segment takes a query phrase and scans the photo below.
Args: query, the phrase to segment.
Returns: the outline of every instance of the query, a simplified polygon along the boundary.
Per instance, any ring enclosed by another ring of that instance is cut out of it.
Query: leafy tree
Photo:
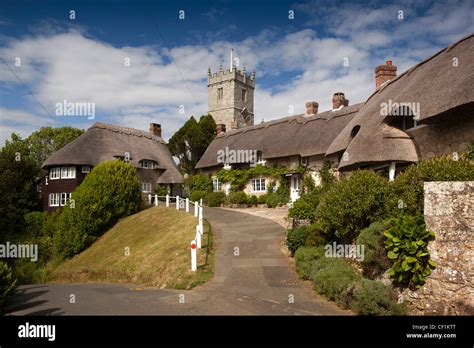
[[[216,126],[212,116],[208,115],[200,117],[200,119],[198,123],[193,116],[171,137],[168,144],[171,154],[179,159],[179,169],[184,173],[191,175],[195,173],[195,167],[197,163],[202,156],[213,139],[215,135]]]
[[[77,138],[85,131],[72,127],[61,127],[57,128],[47,127],[42,127],[42,128],[32,133],[26,140],[31,155],[39,168],[42,164],[53,152],[58,150]]]
[[[10,140],[7,140],[4,147],[0,151],[0,193],[1,197],[0,202],[0,242],[4,242],[8,239],[12,238],[16,238],[22,233],[24,226],[23,215],[37,207],[37,200],[35,188],[35,179],[38,173],[38,168],[35,161],[29,154],[28,146],[26,141],[21,139],[17,134],[13,133]]]

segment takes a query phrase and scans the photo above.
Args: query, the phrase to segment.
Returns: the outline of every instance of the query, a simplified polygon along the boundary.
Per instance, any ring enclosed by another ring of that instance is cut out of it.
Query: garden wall
[[[437,263],[437,267],[422,288],[415,292],[407,290],[403,291],[403,301],[408,303],[412,314],[429,315],[474,315],[474,272],[473,268],[474,246],[474,181],[467,182],[424,182],[424,207],[425,221],[428,229],[435,232],[437,238],[429,244],[430,257]]]

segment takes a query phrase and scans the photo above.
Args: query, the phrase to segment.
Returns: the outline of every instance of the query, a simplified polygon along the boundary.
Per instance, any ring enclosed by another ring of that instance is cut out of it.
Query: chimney
[[[333,106],[332,109],[334,110],[338,110],[344,106],[348,106],[349,102],[350,101],[346,99],[344,93],[342,92],[338,92],[334,93],[332,101]]]
[[[149,128],[150,133],[151,133],[156,136],[160,137],[162,136],[162,132],[161,125],[159,124],[154,123],[150,123]]]
[[[226,131],[226,125],[224,124],[217,124],[216,127],[216,134],[219,135],[221,133],[225,133]]]
[[[306,105],[306,116],[316,115],[318,113],[318,109],[319,105],[316,101],[308,101],[310,102],[306,102],[305,107]]]
[[[392,65],[392,61],[388,60],[385,65],[380,65],[375,68],[375,77],[376,89],[378,89],[381,85],[390,80],[394,79],[397,75],[396,70],[397,72],[397,67],[394,65]]]

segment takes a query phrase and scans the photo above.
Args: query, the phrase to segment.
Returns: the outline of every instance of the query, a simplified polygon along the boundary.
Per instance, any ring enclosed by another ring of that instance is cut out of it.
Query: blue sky
[[[191,115],[199,116],[207,112],[207,67],[216,71],[221,63],[228,67],[230,47],[234,48],[240,64],[256,70],[255,121],[269,120],[288,115],[291,108],[297,113],[303,112],[305,101],[317,100],[321,110],[329,109],[333,92],[344,91],[351,104],[365,100],[374,90],[374,67],[389,59],[393,61],[400,73],[446,46],[474,31],[474,2],[465,0],[443,1],[375,1],[359,2],[222,0],[206,1],[98,1],[4,1],[0,9],[0,144],[14,131],[25,137],[42,126],[73,125],[85,129],[98,120],[147,130],[149,122],[161,122],[165,138],[169,138]],[[55,104],[63,101],[96,103],[96,118],[55,116]],[[75,10],[76,19],[69,19],[69,10]],[[130,66],[124,67],[124,58],[130,59]],[[294,19],[289,19],[289,11],[294,11]],[[180,10],[184,10],[184,19],[179,18]],[[17,58],[21,59],[21,65],[16,67]]]

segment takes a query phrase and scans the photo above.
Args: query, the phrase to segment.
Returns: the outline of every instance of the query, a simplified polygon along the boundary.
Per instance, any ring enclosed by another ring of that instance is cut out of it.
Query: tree
[[[2,243],[12,238],[16,238],[22,233],[24,226],[23,215],[37,207],[37,198],[35,188],[35,178],[37,177],[39,168],[36,164],[35,159],[30,155],[27,142],[21,139],[17,134],[13,133],[10,139],[6,141],[5,145],[0,151],[0,227],[0,242]]]
[[[85,132],[80,129],[72,127],[61,127],[57,128],[47,127],[42,127],[42,128],[32,133],[26,140],[31,156],[35,160],[38,167],[40,168],[42,164],[53,152],[58,150],[77,138]]]
[[[172,136],[168,144],[171,154],[179,159],[179,169],[184,173],[192,175],[195,173],[195,166],[204,153],[215,136],[216,130],[216,125],[211,115],[205,115],[200,118],[198,123],[193,116]]]

